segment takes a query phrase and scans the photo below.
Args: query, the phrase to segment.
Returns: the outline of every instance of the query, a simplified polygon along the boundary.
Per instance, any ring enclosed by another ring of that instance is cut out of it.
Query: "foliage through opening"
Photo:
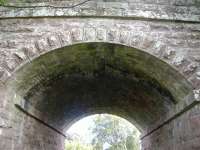
[[[96,114],[98,115],[93,115],[82,119],[73,125],[67,132],[68,137],[65,144],[65,150],[140,150],[140,133],[138,129],[126,120],[116,116],[105,114]]]

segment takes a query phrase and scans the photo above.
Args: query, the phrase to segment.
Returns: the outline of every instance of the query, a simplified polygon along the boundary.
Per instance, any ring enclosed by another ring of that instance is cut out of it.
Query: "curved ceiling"
[[[39,57],[19,70],[16,74],[15,87],[18,94],[24,97],[25,100],[31,104],[43,114],[48,119],[50,123],[59,128],[64,129],[81,116],[87,115],[91,113],[111,113],[125,118],[136,125],[141,130],[145,128],[166,115],[166,113],[187,95],[191,88],[189,84],[182,76],[167,64],[154,57],[139,50],[121,45],[105,43],[84,43],[70,46],[55,50]]]

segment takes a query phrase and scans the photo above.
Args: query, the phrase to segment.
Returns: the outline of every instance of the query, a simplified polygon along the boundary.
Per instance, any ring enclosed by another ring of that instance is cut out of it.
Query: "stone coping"
[[[188,6],[180,3],[180,5],[176,4],[161,3],[133,2],[106,2],[87,0],[85,1],[81,1],[55,2],[31,3],[14,3],[6,4],[5,7],[1,6],[0,9],[0,19],[7,18],[14,18],[19,17],[17,18],[40,17],[101,17],[124,18],[135,19],[133,18],[146,19],[165,20],[172,21],[195,22],[200,23],[200,12],[199,5],[192,4]]]

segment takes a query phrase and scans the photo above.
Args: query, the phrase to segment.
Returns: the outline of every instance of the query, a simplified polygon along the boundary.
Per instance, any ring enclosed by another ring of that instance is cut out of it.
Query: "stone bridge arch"
[[[108,112],[121,116],[136,124],[143,133],[142,140],[142,150],[180,150],[195,150],[200,149],[199,141],[200,129],[199,113],[200,75],[200,50],[199,2],[195,0],[188,1],[182,0],[165,1],[161,0],[155,1],[151,0],[145,1],[129,0],[125,2],[120,0],[116,2],[90,1],[77,7],[68,6],[73,2],[50,2],[27,4],[27,3],[3,6],[0,7],[0,85],[0,140],[0,149],[13,150],[25,149],[23,150],[42,149],[59,150],[63,147],[64,133],[63,135],[64,126],[73,122],[79,116],[99,112]],[[68,103],[69,107],[63,97],[75,100]],[[67,95],[64,89],[68,90],[71,94]],[[96,99],[95,103],[91,101],[85,99]],[[61,101],[54,101],[57,97]],[[116,101],[111,98],[115,97]]]
[[[29,137],[29,140],[38,139],[33,135],[29,135],[31,131],[23,126],[22,124],[29,124],[33,130],[41,130],[36,127],[38,123],[28,122],[32,119],[41,123],[45,127],[54,131],[53,138],[55,133],[59,134],[58,138],[55,142],[59,143],[57,148],[62,147],[62,143],[65,129],[71,125],[75,121],[79,118],[94,113],[111,113],[125,118],[136,125],[142,131],[143,135],[142,139],[146,138],[173,120],[176,120],[177,116],[181,115],[197,104],[191,83],[187,81],[185,77],[168,64],[160,59],[148,53],[132,47],[109,42],[90,42],[86,41],[81,43],[71,44],[67,46],[50,51],[45,51],[33,59],[23,63],[21,67],[14,71],[10,78],[5,82],[9,94],[5,96],[11,101],[8,107],[15,109],[11,118],[15,120],[17,114],[22,111],[31,119],[24,118],[23,123],[15,126],[17,129],[20,125],[24,128],[22,132],[21,138]],[[21,139],[21,146],[33,146],[32,143],[26,144],[26,140]],[[48,133],[41,133],[41,136],[49,136]],[[37,148],[41,148],[40,144]]]
[[[9,28],[6,27],[4,33],[13,32],[14,34],[7,35],[2,38],[1,45],[1,53],[2,57],[0,69],[1,71],[1,81],[5,82],[14,71],[24,64],[41,55],[56,49],[62,48],[63,47],[80,43],[101,42],[119,44],[135,48],[150,54],[167,63],[174,68],[194,84],[194,88],[198,88],[198,83],[193,83],[198,81],[194,79],[198,77],[198,67],[199,53],[197,52],[199,44],[198,38],[198,34],[192,32],[184,33],[192,28],[198,30],[198,25],[193,24],[183,27],[183,23],[172,23],[166,24],[162,22],[158,23],[153,21],[128,20],[108,19],[83,19],[85,18],[77,19],[59,19],[55,20],[50,18],[45,20],[39,18],[28,20],[24,19],[20,20],[12,19]],[[6,21],[1,23],[4,28],[7,23]],[[35,24],[35,26],[29,25],[31,24]]]

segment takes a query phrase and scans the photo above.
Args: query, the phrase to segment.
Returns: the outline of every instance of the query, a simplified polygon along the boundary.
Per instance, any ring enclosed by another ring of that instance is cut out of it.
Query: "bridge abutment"
[[[12,2],[0,7],[0,128],[0,150],[64,150],[65,130],[72,124],[81,118],[94,113],[109,113],[123,117],[133,123],[142,133],[142,150],[200,150],[200,107],[199,103],[200,75],[200,3],[195,0],[188,1],[182,0],[165,1],[161,0],[155,1],[142,1],[130,0],[126,2],[118,1],[76,1],[20,3]]]

